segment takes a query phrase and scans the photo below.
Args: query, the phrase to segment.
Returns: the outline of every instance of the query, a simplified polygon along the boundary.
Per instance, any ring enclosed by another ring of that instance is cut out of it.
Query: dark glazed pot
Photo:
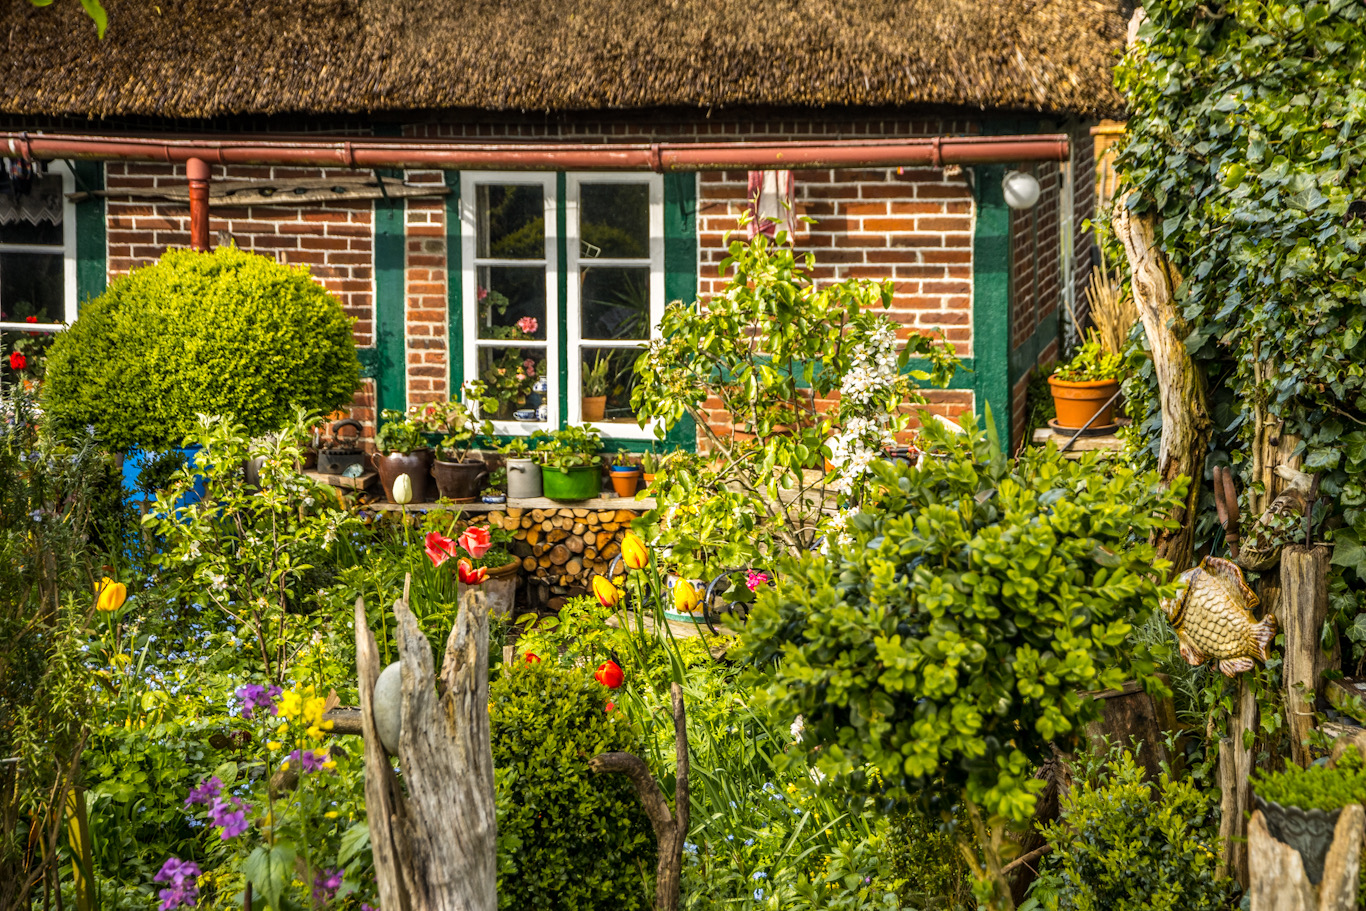
[[[441,498],[461,502],[473,502],[477,500],[489,477],[489,471],[485,462],[478,460],[467,460],[460,462],[453,462],[437,460],[432,469]]]
[[[1295,849],[1301,856],[1307,878],[1316,886],[1322,880],[1326,855],[1333,842],[1335,827],[1342,809],[1329,811],[1288,806],[1266,800],[1254,793],[1254,805],[1264,816],[1269,834],[1284,844]]]
[[[384,493],[389,502],[394,502],[393,485],[399,475],[405,474],[409,476],[412,489],[412,503],[421,503],[427,500],[427,481],[432,465],[432,453],[430,449],[422,449],[407,453],[393,453],[386,455],[381,454],[376,456],[376,463]]]

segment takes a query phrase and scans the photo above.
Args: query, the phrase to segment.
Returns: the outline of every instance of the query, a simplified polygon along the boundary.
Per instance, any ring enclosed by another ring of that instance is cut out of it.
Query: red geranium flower
[[[30,323],[38,323],[38,317],[34,315],[29,315],[31,316],[26,317],[25,322]]]
[[[490,528],[483,526],[470,526],[458,538],[460,545],[475,559],[481,558],[491,548]]]
[[[17,351],[12,351],[9,357],[9,365],[11,369],[17,372],[25,369],[27,362],[25,355]]]
[[[483,583],[488,577],[487,569],[481,567],[476,569],[467,561],[461,558],[457,565],[457,574],[460,582],[466,585],[478,585]]]
[[[425,537],[425,553],[432,561],[434,566],[439,566],[451,557],[459,555],[456,542],[436,532],[430,532]]]
[[[624,681],[624,674],[622,670],[614,661],[609,660],[599,665],[594,676],[597,681],[610,689],[620,688]]]

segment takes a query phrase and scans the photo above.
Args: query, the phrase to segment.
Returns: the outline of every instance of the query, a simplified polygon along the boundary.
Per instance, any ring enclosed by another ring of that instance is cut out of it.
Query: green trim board
[[[404,219],[406,206],[402,200],[386,199],[375,200],[373,209],[374,311],[373,330],[375,345],[371,363],[365,364],[376,381],[376,419],[386,409],[406,410],[406,344]],[[380,177],[402,177],[402,171],[380,171]]]
[[[461,216],[460,212],[461,194],[460,171],[448,170],[443,172],[445,184],[450,191],[445,200],[445,224],[448,331],[447,348],[448,388],[451,398],[457,397],[463,384],[464,370],[463,307],[463,257]]]
[[[697,301],[698,285],[697,189],[698,175],[693,173],[668,173],[663,176],[664,212],[664,277],[666,302],[682,301],[689,303]],[[662,442],[666,448],[696,451],[696,423],[686,415],[666,435]],[[647,449],[656,444],[646,442],[641,449]]]
[[[91,195],[76,205],[76,278],[78,306],[91,298],[103,293],[107,286],[107,241],[106,204],[104,198]],[[103,162],[89,161],[76,161],[74,173],[79,188],[88,192],[105,189],[105,167]]]
[[[1005,202],[1002,186],[1005,171],[1002,165],[976,166],[975,181],[977,194],[973,244],[973,375],[974,407],[980,417],[989,403],[1001,440],[1011,440],[1010,361],[1010,211]]]

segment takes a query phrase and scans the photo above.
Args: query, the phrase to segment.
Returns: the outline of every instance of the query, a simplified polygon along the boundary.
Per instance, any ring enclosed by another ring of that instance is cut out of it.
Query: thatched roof
[[[19,115],[192,118],[299,113],[334,115],[448,109],[555,111],[753,106],[796,107],[940,105],[1091,114],[1118,108],[1110,73],[1123,42],[1130,0],[520,0],[105,0],[110,26],[102,42],[75,0],[35,9],[27,0],[0,0],[0,33],[5,42],[0,112]]]

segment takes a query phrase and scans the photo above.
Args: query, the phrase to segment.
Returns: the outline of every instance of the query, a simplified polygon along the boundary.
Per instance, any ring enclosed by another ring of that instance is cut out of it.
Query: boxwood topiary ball
[[[223,415],[239,423],[253,436],[280,429],[298,407],[327,413],[349,403],[359,382],[359,364],[351,331],[352,322],[333,295],[314,281],[304,267],[292,267],[229,246],[208,253],[186,250],[167,252],[159,261],[115,280],[104,293],[83,305],[77,322],[54,339],[48,354],[43,400],[54,430],[61,436],[76,436],[89,424],[109,446],[155,448],[178,445],[194,426],[197,413]]]

